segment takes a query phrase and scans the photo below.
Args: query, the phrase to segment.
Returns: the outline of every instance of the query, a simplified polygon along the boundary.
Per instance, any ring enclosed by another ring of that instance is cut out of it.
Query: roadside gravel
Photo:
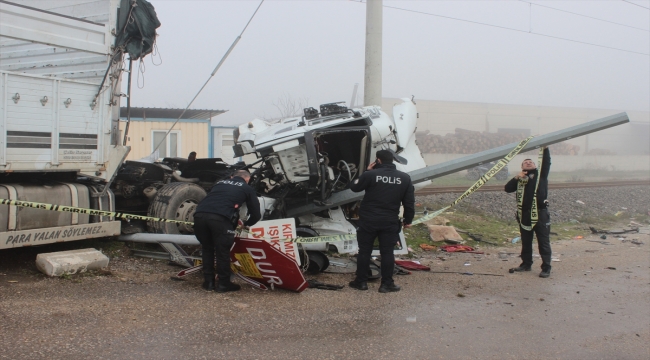
[[[650,186],[627,186],[621,187],[562,189],[549,191],[550,213],[554,222],[568,222],[572,220],[583,221],[587,219],[619,215],[633,216],[637,214],[649,215],[650,209]],[[502,192],[478,192],[471,195],[456,206],[461,211],[479,211],[502,220],[513,220],[516,209],[515,195]],[[448,193],[423,196],[418,196],[416,202],[435,210],[452,202],[461,194],[457,193]]]

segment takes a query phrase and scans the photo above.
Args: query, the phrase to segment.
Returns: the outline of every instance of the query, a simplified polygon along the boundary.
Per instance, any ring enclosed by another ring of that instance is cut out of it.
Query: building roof
[[[184,109],[167,108],[153,108],[131,107],[130,114],[131,118],[152,119],[178,119],[183,112]],[[225,113],[228,110],[194,109],[187,109],[181,118],[182,119],[195,119],[208,120],[215,116]],[[120,107],[120,118],[125,119],[127,116],[127,107]]]

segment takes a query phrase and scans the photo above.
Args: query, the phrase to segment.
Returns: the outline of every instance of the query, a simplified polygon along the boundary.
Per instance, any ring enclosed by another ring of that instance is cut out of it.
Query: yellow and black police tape
[[[137,220],[174,223],[190,225],[195,225],[191,222],[146,216],[115,212],[105,211],[92,209],[43,203],[16,200],[0,199],[0,204],[10,206],[15,206],[54,211],[101,216],[127,220]],[[347,241],[356,239],[356,234],[345,234],[341,235],[337,235],[313,237],[300,237],[292,239],[282,239],[285,241],[290,241],[298,243],[317,243],[326,242]]]
[[[521,141],[510,153],[508,153],[505,157],[501,159],[487,172],[483,175],[467,190],[459,197],[449,205],[441,209],[431,213],[429,213],[419,218],[412,222],[413,225],[425,222],[436,217],[476,191],[486,183],[509,163],[527,144],[533,137],[533,135]]]
[[[138,220],[160,222],[165,222],[190,225],[194,225],[194,222],[175,220],[146,216],[115,212],[51,204],[16,200],[0,199],[0,204],[10,206],[15,206],[39,209],[51,211],[67,212],[97,216],[102,216],[127,220]],[[525,146],[533,137],[531,136],[521,141],[507,156],[500,160],[484,175],[457,199],[448,206],[432,213],[430,213],[413,221],[413,225],[427,221],[439,215],[471,194],[476,191],[498,172],[506,166]],[[282,239],[285,241],[290,241],[298,243],[311,243],[334,242],[356,240],[356,234],[343,234],[341,235],[335,235],[312,237],[300,237],[292,239]]]
[[[190,222],[160,218],[115,212],[106,211],[68,206],[34,202],[16,200],[0,199],[0,204],[11,206],[15,206],[32,208],[52,211],[67,212],[116,218],[127,220],[139,220],[161,222],[166,222],[193,225],[194,223]]]

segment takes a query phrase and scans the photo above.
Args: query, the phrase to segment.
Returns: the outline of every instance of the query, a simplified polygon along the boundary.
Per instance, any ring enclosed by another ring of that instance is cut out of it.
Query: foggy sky
[[[515,1],[385,1],[385,5],[523,30],[519,32],[384,7],[383,44],[383,96],[436,100],[650,111],[650,56],[533,35],[528,31],[642,53],[650,54],[650,32],[621,26]],[[339,101],[349,102],[355,83],[359,83],[359,99],[363,99],[365,20],[365,3],[350,1],[278,1],[266,0],[231,55],[191,108],[229,110],[213,120],[213,125],[234,125],[257,118],[272,118],[280,116],[275,104],[281,97],[308,99],[310,106]],[[260,1],[195,1],[151,0],[162,24],[157,41],[160,56],[146,57],[139,88],[134,74],[132,106],[184,108],[198,91],[253,13]],[[536,1],[535,3],[648,30],[650,26],[650,10],[621,1]],[[637,4],[650,8],[650,0],[633,0]]]

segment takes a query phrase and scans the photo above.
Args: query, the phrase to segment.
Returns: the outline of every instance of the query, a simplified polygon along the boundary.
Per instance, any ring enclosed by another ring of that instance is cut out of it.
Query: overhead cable
[[[180,120],[184,114],[189,108],[203,90],[225,61],[226,59],[240,40],[243,34],[255,16],[262,4],[263,4],[264,0],[262,0],[251,17],[239,35],[235,40],[217,65],[214,69],[210,76],[196,94],[183,111],[178,118],[172,125],[163,138],[152,151],[152,154],[156,152],[162,143],[166,141],[166,138],[170,133],[174,127]]]
[[[493,27],[501,29],[513,31],[545,37],[561,40],[577,43],[588,45],[620,51],[642,55],[646,56],[650,56],[650,53],[646,53],[623,49],[592,43],[576,40],[561,37],[528,31],[512,28],[469,20],[442,15],[431,13],[415,10],[401,8],[392,6],[384,5],[385,8],[389,8],[402,11],[415,13],[459,21],[480,25]]]
[[[624,0],[621,1],[631,4],[632,5],[633,5],[646,9],[650,10],[650,8],[646,7],[643,6],[630,1]]]
[[[631,28],[643,31],[650,32],[650,30],[632,26],[611,21],[590,16],[573,12],[552,7],[536,3],[523,0],[519,0],[519,1],[536,6],[550,9],[571,14],[596,20],[613,24],[617,25]]]

